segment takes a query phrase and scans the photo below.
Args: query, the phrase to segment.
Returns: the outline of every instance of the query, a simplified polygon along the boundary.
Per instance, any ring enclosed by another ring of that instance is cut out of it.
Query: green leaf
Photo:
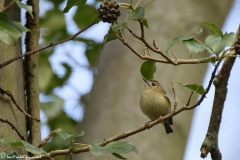
[[[123,23],[119,25],[115,24],[112,26],[111,27],[114,32],[116,32],[126,27],[127,25],[127,23]]]
[[[140,19],[144,17],[145,11],[143,7],[138,7],[136,10],[130,13],[128,13],[127,18],[127,19],[131,20],[135,20]]]
[[[190,55],[195,54],[197,54],[203,52],[206,48],[206,47],[197,41],[193,38],[192,39],[184,40],[183,42],[187,47],[189,51]]]
[[[151,61],[145,61],[142,65],[140,70],[143,77],[147,79],[147,80],[152,79],[153,79],[155,71],[156,71],[156,66],[155,62]]]
[[[23,146],[22,142],[20,141],[15,142],[10,140],[6,138],[2,138],[1,141],[1,142],[9,144],[12,146]]]
[[[32,31],[30,30],[24,26],[21,26],[23,25],[19,22],[14,21],[14,24],[22,31],[20,32],[25,32]]]
[[[214,56],[215,57],[206,58],[202,58],[198,59],[198,63],[204,62],[208,62],[207,61],[214,64],[216,61],[216,57]]]
[[[183,86],[188,88],[193,91],[197,92],[198,94],[203,95],[204,91],[204,89],[202,85],[196,84],[184,84]]]
[[[111,153],[113,152],[111,150],[100,146],[96,144],[89,144],[89,149],[91,153],[98,156],[101,155]]]
[[[58,129],[56,133],[58,133],[63,140],[64,138],[64,140],[72,138],[79,137],[84,135],[84,132],[82,131],[80,131],[71,135],[64,131],[65,130],[59,129]]]
[[[40,28],[44,29],[43,30],[42,37],[45,41],[45,43],[49,43],[59,41],[66,38],[70,36],[67,31],[66,28],[66,23],[64,14],[58,8],[54,8],[46,12],[44,17],[40,18]],[[46,52],[50,50],[49,48],[47,51],[42,51],[40,52]],[[39,55],[41,56],[42,53]]]
[[[35,154],[46,154],[47,152],[37,147],[32,145],[25,141],[20,141],[22,142],[24,146],[27,151],[32,153]]]
[[[201,33],[202,32],[202,28],[201,28],[192,34],[188,36],[181,36],[176,38],[171,42],[170,42],[165,45],[166,49],[166,51],[167,53],[169,49],[176,43],[180,41],[188,40],[194,38],[195,35]]]
[[[212,23],[207,22],[203,22],[202,24],[208,27],[213,35],[220,36],[218,37],[223,37],[223,33],[222,33],[221,29],[218,28],[218,26]]]
[[[0,41],[1,41],[9,45],[15,45],[15,43],[22,34],[21,30],[18,27],[6,14],[0,12]]]
[[[66,132],[61,129],[59,129],[55,132],[59,134],[61,138],[65,140],[71,137],[71,135],[70,135]]]
[[[101,44],[99,43],[92,43],[94,44],[87,45],[86,49],[85,54],[91,67],[94,67],[97,63],[99,59],[100,53],[101,53],[100,51],[101,47],[100,49]]]
[[[92,23],[97,21],[97,19],[99,20],[99,18],[97,18],[97,14],[98,15],[96,8],[93,6],[85,4],[80,4],[82,5],[79,5],[75,14],[73,18],[73,19],[79,28],[82,29],[91,24]]]
[[[235,34],[231,32],[232,33],[225,33],[223,36],[223,38],[220,37],[215,35],[210,35],[206,38],[205,43],[206,45],[212,49],[213,53],[217,55],[222,52],[225,47],[228,46],[232,46],[236,41],[236,36]]]
[[[0,160],[18,160],[16,152],[10,151],[12,152],[1,152],[0,155]]]
[[[66,5],[63,11],[63,13],[67,13],[73,6],[77,6],[81,4],[85,4],[87,0],[68,0]]]
[[[17,5],[21,8],[25,9],[31,16],[34,20],[34,18],[32,14],[32,7],[33,6],[29,5],[23,3],[18,0],[14,0]]]
[[[12,146],[24,146],[24,147],[27,151],[32,153],[35,154],[40,154],[45,153],[43,154],[48,153],[43,150],[39,148],[36,148],[38,147],[32,145],[27,142],[22,140],[22,141],[13,142],[13,141],[6,139],[8,138],[5,138],[1,139],[1,142],[9,144]]]
[[[120,154],[124,154],[134,151],[132,152],[138,153],[138,151],[136,147],[130,142],[111,142],[104,147],[106,148],[114,152],[115,153]]]
[[[104,45],[109,42],[113,40],[118,39],[118,38],[113,31],[111,27],[109,28],[111,29],[109,29],[107,34],[104,36],[104,39],[102,43],[101,47],[103,50]],[[119,32],[116,33],[119,34]]]
[[[144,26],[148,28],[148,23],[146,17],[144,17],[141,19],[143,23],[143,27]]]

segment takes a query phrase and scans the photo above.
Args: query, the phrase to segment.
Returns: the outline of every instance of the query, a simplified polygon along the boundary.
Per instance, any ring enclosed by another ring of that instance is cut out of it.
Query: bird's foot
[[[152,127],[151,122],[153,121],[148,121],[150,122],[146,122],[145,125],[148,129],[148,130]]]
[[[161,115],[158,119],[158,121],[162,123],[162,117]]]

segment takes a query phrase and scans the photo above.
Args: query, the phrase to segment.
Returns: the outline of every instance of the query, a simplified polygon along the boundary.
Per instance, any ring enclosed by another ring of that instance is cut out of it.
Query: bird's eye
[[[152,86],[155,86],[155,83],[152,83]]]

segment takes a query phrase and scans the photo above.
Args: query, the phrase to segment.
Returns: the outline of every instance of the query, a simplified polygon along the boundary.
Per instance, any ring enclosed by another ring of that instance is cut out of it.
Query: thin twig
[[[74,40],[75,36],[76,37],[83,32],[95,24],[97,23],[95,22],[94,22],[85,28],[79,31],[75,34],[70,37],[60,41],[59,42],[51,43],[43,47],[27,52],[26,52],[23,54],[16,56],[13,58],[1,64],[0,65],[0,69],[9,64],[23,57],[36,53],[47,48],[49,48],[60,44],[71,40]]]
[[[192,96],[194,92],[195,91],[192,91],[186,104],[186,106],[189,106]]]
[[[30,115],[23,109],[18,105],[11,92],[3,89],[0,87],[0,92],[1,94],[5,94],[10,97],[12,101],[18,109],[22,112],[27,116],[33,119],[38,122],[40,122],[40,120],[34,117],[33,117]]]
[[[155,40],[153,40],[153,46],[156,47],[154,48],[158,50],[158,48],[155,43]]]
[[[172,80],[171,85],[172,83],[172,88],[174,95],[175,102],[174,105],[174,110],[178,109],[177,108],[177,93],[174,87],[173,82]]]
[[[200,105],[201,101],[202,102],[206,95],[209,91],[211,87],[213,81],[216,76],[216,73],[217,69],[219,66],[222,60],[219,60],[214,69],[214,71],[213,71],[210,79],[208,85],[203,94],[196,104],[190,107],[187,107],[188,110],[190,110],[194,108],[199,105]]]
[[[174,65],[189,64],[194,64],[207,63],[209,62],[207,58],[205,61],[199,61],[199,59],[171,59],[170,57],[171,61],[169,61],[165,59],[154,58],[149,56],[143,55],[142,55],[137,51],[129,44],[127,42],[124,38],[122,38],[119,36],[118,35],[119,40],[126,46],[135,54],[140,58],[144,60],[149,60],[162,63],[171,64],[172,64],[171,62],[175,63],[174,64]],[[217,56],[216,61],[220,60],[219,56],[218,58]]]
[[[17,129],[12,123],[7,120],[5,120],[1,118],[0,119],[1,122],[9,124],[11,127],[18,135],[22,140],[25,140],[23,135],[21,135],[19,131]]]
[[[8,4],[8,5],[1,10],[1,12],[5,12],[9,10],[14,4],[16,2],[12,1]]]
[[[54,134],[55,134],[58,129],[53,130],[38,146],[38,148],[41,148],[53,135]]]
[[[176,60],[177,62],[178,60],[178,59],[175,55],[172,49],[171,48],[171,52],[173,56]]]
[[[144,39],[144,28],[142,20],[138,19],[140,20],[138,20],[140,24],[141,34],[141,38]]]

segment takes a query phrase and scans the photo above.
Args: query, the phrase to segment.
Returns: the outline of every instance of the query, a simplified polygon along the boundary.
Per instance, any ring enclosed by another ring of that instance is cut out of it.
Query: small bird
[[[140,104],[141,109],[144,114],[152,120],[152,121],[157,119],[161,116],[164,116],[170,113],[171,113],[171,105],[169,99],[166,95],[166,93],[165,91],[159,82],[155,80],[146,80],[144,77],[143,79],[146,83],[145,87],[141,95]],[[172,127],[171,129],[170,125],[173,125],[172,118],[169,118],[168,121],[164,122],[164,125],[166,133],[168,134],[173,132]]]

